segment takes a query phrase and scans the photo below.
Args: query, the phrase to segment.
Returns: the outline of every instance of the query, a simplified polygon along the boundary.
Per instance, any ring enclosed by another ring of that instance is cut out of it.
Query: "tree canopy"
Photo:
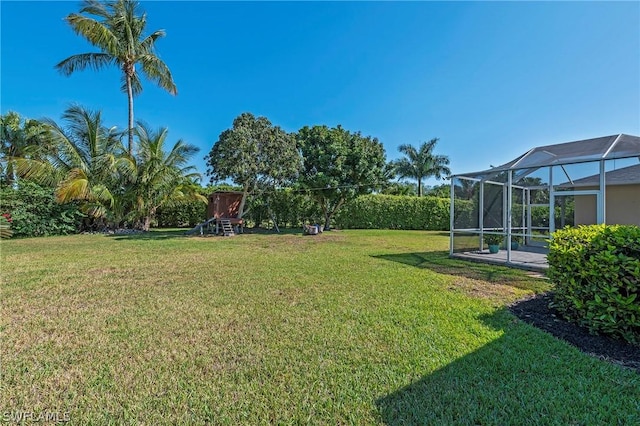
[[[296,145],[294,137],[277,126],[273,125],[266,117],[255,117],[252,113],[244,112],[233,121],[233,127],[222,132],[206,158],[208,167],[207,173],[210,177],[212,183],[226,180],[230,180],[235,184],[241,186],[244,194],[240,208],[239,218],[248,211],[245,209],[247,196],[281,186],[295,178],[300,169],[301,161]]]
[[[137,154],[135,158],[136,164],[135,184],[129,188],[133,199],[138,226],[143,230],[148,231],[158,209],[165,204],[170,204],[177,200],[199,200],[206,204],[207,199],[198,192],[199,186],[193,182],[201,177],[195,170],[193,166],[189,166],[187,162],[200,149],[181,140],[179,140],[167,151],[166,143],[168,128],[161,128],[155,131],[151,129],[144,123],[138,123],[136,130],[139,142]]]
[[[179,199],[207,201],[198,192],[199,186],[194,182],[201,176],[187,163],[199,149],[180,140],[171,147],[167,147],[167,129],[151,130],[143,123],[139,123],[136,132],[138,142],[135,154],[129,154],[121,141],[122,133],[105,126],[100,111],[92,111],[76,105],[69,108],[64,112],[61,125],[50,119],[43,119],[42,124],[47,130],[45,135],[46,143],[40,145],[36,155],[15,159],[17,174],[21,177],[54,189],[55,200],[59,203],[77,203],[87,218],[89,228],[118,227],[125,223],[144,230],[148,230],[158,208]]]
[[[47,127],[37,120],[31,119],[23,119],[17,112],[9,111],[8,113],[0,117],[0,179],[9,186],[13,185],[17,177],[16,172],[16,159],[21,158],[32,158],[36,157],[47,140],[44,136],[47,132]]]
[[[417,180],[418,186],[418,196],[422,196],[423,192],[422,181],[427,178],[432,177],[439,179],[444,177],[448,177],[451,173],[448,167],[449,163],[448,157],[443,155],[437,155],[433,153],[435,147],[439,138],[435,138],[423,143],[417,148],[409,144],[400,145],[399,150],[405,157],[394,162],[395,170],[397,175],[404,178],[409,178]]]
[[[128,161],[121,155],[124,150],[118,134],[114,128],[108,128],[104,125],[100,111],[91,111],[75,105],[68,108],[62,116],[64,124],[60,125],[50,119],[42,120],[48,127],[48,149],[44,149],[37,158],[22,158],[17,161],[19,174],[45,185],[55,186],[55,199],[61,203],[80,201],[84,212],[94,219],[105,219],[114,202],[114,189],[118,188],[121,176],[119,172],[130,169]]]
[[[72,55],[55,66],[60,72],[68,76],[77,70],[91,68],[98,70],[113,64],[122,70],[122,91],[128,94],[128,152],[132,153],[134,132],[133,97],[142,92],[142,86],[136,66],[138,65],[143,74],[150,80],[173,95],[178,92],[168,66],[155,54],[155,42],[166,35],[163,29],[145,36],[146,20],[146,13],[141,12],[138,1],[124,0],[102,2],[94,0],[85,0],[79,13],[71,13],[65,19],[75,33],[81,36],[102,51]]]
[[[310,195],[320,206],[324,215],[324,229],[329,230],[331,217],[348,201],[354,199],[358,196],[369,193],[383,185],[386,160],[383,145],[375,138],[362,136],[360,132],[352,133],[339,126],[332,128],[325,126],[305,126],[298,132],[296,137],[299,149],[303,157],[303,170],[298,180],[300,187],[306,189]]]

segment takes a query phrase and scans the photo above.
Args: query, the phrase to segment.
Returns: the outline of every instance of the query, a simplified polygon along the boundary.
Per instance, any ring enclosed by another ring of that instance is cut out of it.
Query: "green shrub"
[[[11,220],[11,227],[14,237],[26,237],[69,234],[76,233],[81,229],[83,215],[76,203],[58,204],[54,198],[53,189],[39,186],[35,183],[19,179],[17,187],[3,186],[0,192],[0,214],[10,214]]]
[[[601,333],[623,338],[631,343],[640,344],[640,228],[636,226],[609,225],[594,225],[575,228],[565,228],[554,233],[548,257],[549,265],[549,277],[556,286],[554,305],[565,318],[587,327],[592,332]]]
[[[253,223],[257,226],[261,226],[264,221],[269,221],[275,218],[279,227],[288,227],[292,228],[301,227],[303,223],[317,223],[323,216],[317,204],[307,194],[293,190],[289,188],[285,188],[263,194],[259,196],[254,196],[249,198],[248,203],[250,209],[245,218]]]
[[[197,200],[195,201],[185,201],[175,202],[170,205],[161,206],[156,215],[158,227],[192,227],[204,221],[207,213],[207,204]]]
[[[300,227],[305,223],[317,223],[323,216],[318,204],[310,198],[307,194],[294,191],[290,189],[282,189],[270,194],[268,198],[269,206],[280,227],[292,227],[290,228]]]
[[[449,230],[449,218],[450,200],[446,198],[385,195],[379,194],[372,194],[359,197],[341,208],[335,216],[335,225],[340,228],[365,229],[401,229],[424,230]]]

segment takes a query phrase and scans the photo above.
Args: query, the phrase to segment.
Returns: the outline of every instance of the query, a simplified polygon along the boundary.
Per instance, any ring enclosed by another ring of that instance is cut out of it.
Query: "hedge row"
[[[640,228],[636,226],[608,225],[592,225],[575,228],[567,228],[556,231],[550,244],[548,276],[556,286],[554,305],[566,319],[587,327],[593,332],[606,334],[623,338],[631,343],[640,344]]]
[[[449,198],[404,196],[372,194],[359,197],[355,200],[344,205],[334,217],[333,226],[345,229],[402,229],[425,230],[449,230]],[[322,213],[317,204],[304,194],[289,190],[282,190],[271,194],[267,197],[253,198],[248,201],[249,211],[245,216],[245,220],[259,225],[275,217],[280,227],[298,227],[305,223],[322,223]],[[198,202],[186,202],[161,208],[157,217],[158,227],[168,227],[193,226],[203,221],[206,214],[206,205]],[[458,200],[456,204],[456,211],[463,221],[470,221],[475,209],[470,201]]]
[[[177,227],[192,227],[204,221],[207,211],[207,205],[201,201],[184,201],[161,207],[156,214],[157,224],[158,227],[168,228]]]
[[[292,228],[301,227],[306,223],[320,223],[323,216],[318,204],[306,194],[287,189],[274,192],[262,197],[253,198],[249,202],[250,209],[245,218],[252,223],[258,226],[275,218],[279,227],[285,228],[287,227]]]
[[[449,230],[449,214],[450,204],[449,199],[432,197],[399,196],[376,194],[359,196],[356,200],[345,205],[337,214],[335,218],[335,225],[340,228],[363,229],[401,229],[424,230]]]

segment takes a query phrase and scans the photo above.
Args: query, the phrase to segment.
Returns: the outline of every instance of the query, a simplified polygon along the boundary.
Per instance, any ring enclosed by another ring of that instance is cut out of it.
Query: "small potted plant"
[[[490,254],[491,253],[496,253],[499,251],[499,247],[503,240],[504,239],[502,235],[496,234],[484,234],[484,242],[488,245]]]
[[[511,242],[511,250],[518,250],[521,242],[521,237],[512,237]]]

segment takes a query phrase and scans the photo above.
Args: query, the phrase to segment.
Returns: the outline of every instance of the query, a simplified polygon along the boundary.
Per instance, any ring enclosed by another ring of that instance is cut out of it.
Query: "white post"
[[[512,224],[512,174],[512,170],[508,170],[508,178],[507,191],[508,189],[507,198],[507,220],[506,237],[507,259],[507,263],[511,263],[511,246]]]
[[[555,231],[555,195],[553,187],[553,166],[549,166],[549,239]]]
[[[479,193],[479,227],[480,231],[479,238],[479,251],[482,252],[484,244],[483,238],[484,230],[484,181],[482,180],[478,183],[480,184]]]
[[[502,223],[503,232],[505,232],[507,228],[507,209],[508,211],[507,201],[508,195],[504,184],[502,184],[503,194],[503,198],[502,202],[503,202],[502,210],[502,214],[503,218]]]
[[[531,198],[531,190],[527,188],[526,191],[527,216],[526,221],[527,219],[527,235],[525,238],[525,244],[529,244],[531,242],[532,228],[532,221]]]
[[[454,247],[454,228],[455,224],[454,217],[455,212],[454,205],[455,202],[454,177],[452,177],[450,187],[450,256],[453,255]]]
[[[524,244],[524,237],[526,218],[526,210],[525,203],[526,191],[527,193],[526,188],[522,188],[522,194],[521,198],[522,206],[521,225],[519,230],[521,235],[519,235],[521,244]]]
[[[600,159],[600,168],[599,183],[600,187],[599,190],[599,194],[597,202],[597,222],[600,224],[606,223],[606,180],[605,161]]]

